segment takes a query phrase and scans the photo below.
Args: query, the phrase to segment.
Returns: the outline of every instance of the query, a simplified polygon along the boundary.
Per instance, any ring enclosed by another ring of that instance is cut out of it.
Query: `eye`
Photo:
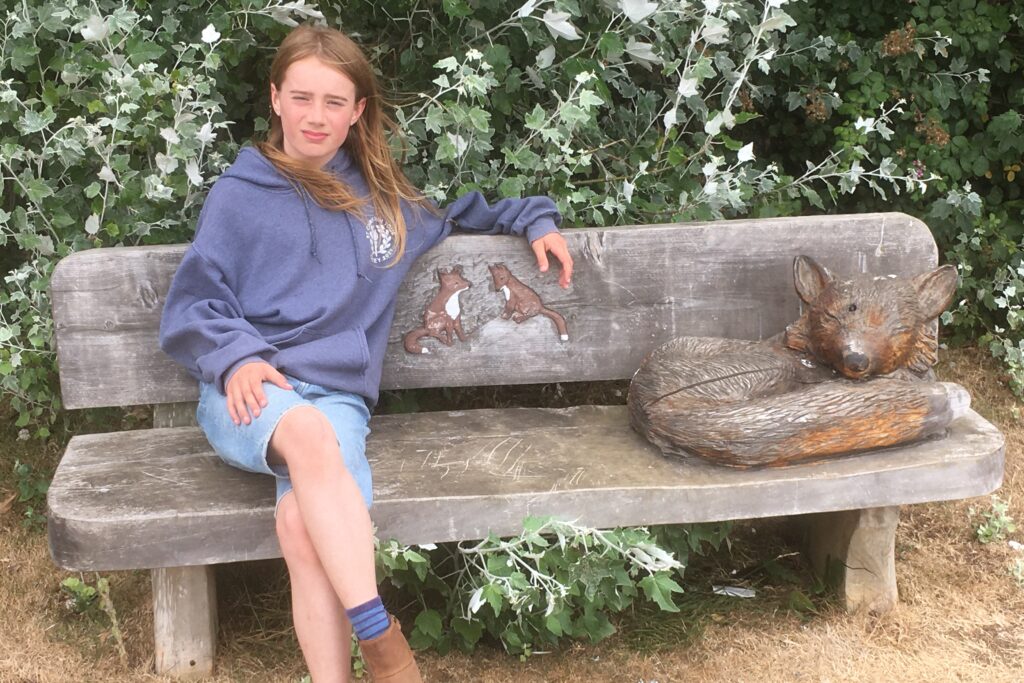
[[[848,306],[847,310],[852,313],[852,312],[856,312],[858,308],[856,304],[852,303]]]

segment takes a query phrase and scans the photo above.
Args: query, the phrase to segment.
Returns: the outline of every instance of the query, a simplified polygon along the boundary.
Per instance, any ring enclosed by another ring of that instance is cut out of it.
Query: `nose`
[[[869,358],[864,354],[856,351],[848,350],[843,352],[843,363],[846,369],[856,374],[859,374],[867,371],[870,363]]]
[[[314,98],[313,104],[309,107],[307,115],[307,122],[316,123],[323,121],[326,104],[325,103]]]

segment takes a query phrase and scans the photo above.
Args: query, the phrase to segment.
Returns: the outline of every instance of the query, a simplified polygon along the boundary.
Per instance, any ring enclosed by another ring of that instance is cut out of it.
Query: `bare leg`
[[[308,536],[329,582],[342,605],[352,608],[377,597],[371,520],[360,490],[344,465],[333,429],[325,417],[316,408],[300,407],[286,412],[270,440],[271,462],[282,461],[287,464],[294,491],[295,503]]]
[[[278,537],[291,579],[293,619],[299,643],[314,683],[348,683],[351,666],[350,655],[351,626],[327,576],[305,528],[294,495],[289,494],[282,499],[278,508],[276,524]]]
[[[372,526],[367,508],[358,486],[344,465],[334,430],[320,411],[309,406],[288,410],[276,428],[270,443],[270,462],[287,464],[294,492],[282,501],[299,514],[281,520],[281,526],[287,525],[289,542],[302,536],[293,532],[293,525],[305,528],[312,551],[309,555],[319,559],[320,571],[305,572],[316,563],[299,561],[300,571],[292,574],[293,599],[296,603],[296,629],[304,634],[303,652],[310,667],[330,667],[326,675],[335,677],[339,660],[338,643],[347,648],[348,641],[332,632],[332,643],[322,644],[317,629],[327,630],[342,622],[346,633],[351,625],[341,621],[337,609],[358,606],[377,597]],[[375,638],[359,641],[363,658],[375,681],[394,683],[422,683],[414,657],[397,623],[392,618],[386,631]],[[331,588],[339,604],[325,607],[317,598],[327,593],[327,585]],[[312,649],[308,655],[306,642]]]

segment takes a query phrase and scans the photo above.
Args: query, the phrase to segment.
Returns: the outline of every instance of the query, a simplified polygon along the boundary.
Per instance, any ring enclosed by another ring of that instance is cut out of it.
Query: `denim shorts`
[[[268,382],[262,384],[268,403],[249,424],[234,424],[228,411],[226,398],[214,385],[200,382],[200,399],[197,410],[197,421],[216,453],[227,464],[247,471],[272,475],[276,480],[276,498],[278,505],[283,497],[293,489],[286,465],[272,465],[267,462],[269,443],[274,430],[287,411],[300,406],[312,406],[320,411],[333,427],[346,468],[357,483],[368,509],[372,503],[372,478],[365,452],[365,443],[369,430],[369,411],[363,398],[354,394],[329,389],[286,376],[293,390],[282,389]]]

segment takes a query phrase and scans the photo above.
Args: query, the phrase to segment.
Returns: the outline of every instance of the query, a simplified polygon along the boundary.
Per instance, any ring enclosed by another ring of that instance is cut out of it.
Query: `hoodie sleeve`
[[[224,394],[226,382],[232,372],[245,362],[264,360],[269,362],[276,349],[265,341],[256,329],[243,318],[240,304],[219,268],[202,256],[194,244],[188,250],[175,275],[167,295],[160,326],[160,346],[170,356],[185,367],[196,379],[215,384],[220,392]]]
[[[553,200],[544,196],[536,196],[519,199],[513,198],[500,200],[492,205],[488,204],[480,192],[470,192],[456,200],[444,210],[442,230],[438,242],[454,230],[482,234],[499,234],[525,236],[530,243],[549,233],[557,231],[557,227],[561,222],[561,216]]]

